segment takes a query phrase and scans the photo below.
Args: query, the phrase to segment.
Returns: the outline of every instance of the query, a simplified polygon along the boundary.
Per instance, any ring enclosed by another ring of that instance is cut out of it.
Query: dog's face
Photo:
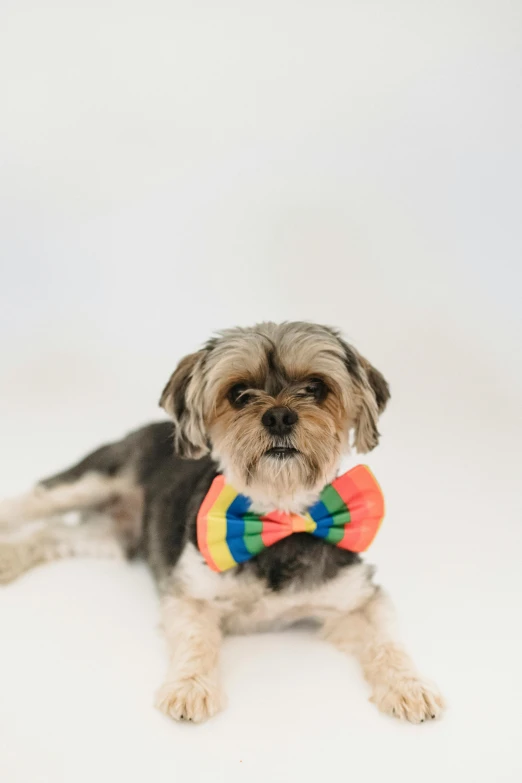
[[[377,420],[389,397],[388,386],[382,375],[331,329],[314,324],[297,322],[280,324],[264,323],[249,329],[230,329],[210,341],[203,350],[183,358],[165,388],[160,403],[174,420],[177,450],[183,456],[198,457],[211,450],[226,476],[240,492],[268,498],[288,498],[318,489],[332,479],[342,456],[349,448],[349,434],[353,429],[356,449],[360,452],[372,450],[378,443]]]

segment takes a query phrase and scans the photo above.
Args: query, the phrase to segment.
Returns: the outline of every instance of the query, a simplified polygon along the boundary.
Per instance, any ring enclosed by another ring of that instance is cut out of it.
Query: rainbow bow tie
[[[224,571],[250,559],[278,541],[298,532],[306,532],[341,548],[355,552],[365,551],[376,536],[384,515],[384,499],[379,485],[368,467],[361,464],[336,479],[322,490],[320,498],[303,516],[274,511],[262,516],[248,510],[253,502],[226,483],[223,475],[218,475],[214,480],[198,512],[197,523],[198,546],[208,565],[215,571]]]

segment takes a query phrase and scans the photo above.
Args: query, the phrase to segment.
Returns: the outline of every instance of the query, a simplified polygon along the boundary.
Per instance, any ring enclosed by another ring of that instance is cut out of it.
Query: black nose
[[[281,436],[289,434],[298,419],[297,413],[291,409],[286,407],[272,407],[263,414],[262,419],[262,423],[269,432],[273,435],[277,435]]]

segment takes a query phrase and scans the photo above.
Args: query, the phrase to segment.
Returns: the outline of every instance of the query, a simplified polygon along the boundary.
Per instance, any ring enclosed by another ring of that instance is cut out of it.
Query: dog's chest
[[[350,612],[362,605],[373,595],[375,588],[371,580],[373,569],[358,560],[347,567],[339,568],[335,576],[319,584],[309,585],[305,581],[294,579],[280,589],[275,589],[257,572],[256,563],[252,561],[241,568],[222,573],[215,573],[209,569],[198,550],[190,543],[185,549],[174,571],[173,577],[175,585],[186,595],[212,603],[220,613],[225,630],[231,633],[244,633],[287,625],[305,618],[321,620],[336,612]]]

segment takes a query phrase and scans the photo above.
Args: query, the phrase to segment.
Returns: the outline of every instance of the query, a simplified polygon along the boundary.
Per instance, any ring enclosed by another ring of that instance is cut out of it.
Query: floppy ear
[[[358,409],[354,424],[355,441],[355,448],[360,453],[368,452],[377,446],[379,441],[379,432],[377,426],[379,415],[383,412],[390,397],[389,385],[382,374],[353,348],[342,341],[345,352],[345,363],[355,386]]]
[[[375,396],[376,401],[379,414],[383,412],[391,395],[388,383],[380,371],[379,371],[363,357],[359,357],[367,376],[369,384]]]
[[[177,453],[182,457],[198,459],[209,451],[204,423],[203,398],[203,365],[206,352],[202,350],[184,357],[180,362],[163,390],[159,403],[174,421],[175,427],[174,439]]]

